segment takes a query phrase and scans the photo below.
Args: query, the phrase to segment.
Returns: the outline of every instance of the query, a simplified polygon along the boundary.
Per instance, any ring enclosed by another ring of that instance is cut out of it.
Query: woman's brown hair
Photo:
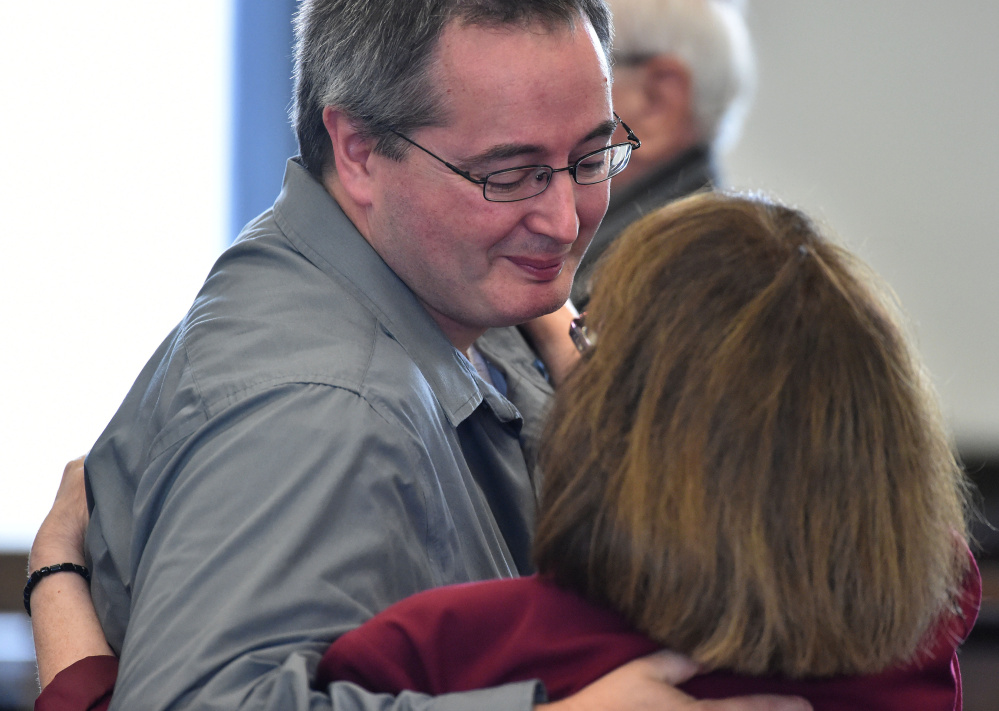
[[[600,269],[587,317],[597,342],[560,390],[549,422],[541,464],[545,474],[535,547],[538,572],[620,611],[648,636],[708,666],[752,674],[778,673],[793,677],[872,672],[917,656],[921,640],[939,615],[952,607],[966,567],[966,486],[924,371],[907,340],[889,294],[857,258],[824,238],[803,213],[759,197],[703,193],[644,217],[621,237]]]

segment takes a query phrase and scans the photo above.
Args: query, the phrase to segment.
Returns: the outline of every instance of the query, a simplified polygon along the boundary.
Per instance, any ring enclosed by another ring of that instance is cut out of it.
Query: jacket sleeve
[[[118,667],[117,658],[112,656],[92,656],[80,660],[58,673],[37,698],[34,705],[34,711],[107,711],[109,705]]]

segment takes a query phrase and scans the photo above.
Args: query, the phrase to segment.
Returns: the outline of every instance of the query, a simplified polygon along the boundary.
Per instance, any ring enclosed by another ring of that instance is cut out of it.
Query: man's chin
[[[494,288],[488,293],[482,293],[486,298],[484,303],[488,304],[489,314],[480,310],[481,323],[491,328],[519,325],[537,318],[554,312],[563,307],[569,299],[572,281],[564,273],[560,279],[545,283],[505,285],[505,288]]]
[[[513,312],[502,315],[491,327],[516,326],[546,315],[553,313],[563,307],[568,300],[569,296],[566,292],[563,297],[556,298],[530,306],[526,306]]]

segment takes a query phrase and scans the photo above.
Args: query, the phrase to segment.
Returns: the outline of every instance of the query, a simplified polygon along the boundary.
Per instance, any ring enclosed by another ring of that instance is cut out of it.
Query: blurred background
[[[215,258],[246,221],[270,205],[280,188],[285,160],[296,151],[286,114],[290,97],[292,0],[180,0],[170,3],[58,0],[46,3],[0,2],[0,212],[3,222],[3,256],[0,260],[0,373],[4,374],[0,435],[5,461],[0,474],[0,709],[28,708],[35,692],[28,620],[20,606],[26,551],[54,495],[64,462],[85,452],[109,420],[144,362],[188,307]],[[741,139],[721,163],[727,186],[770,192],[819,216],[880,272],[899,293],[943,401],[959,452],[979,488],[985,517],[999,522],[999,373],[990,360],[999,349],[999,238],[995,206],[999,179],[999,44],[999,4],[962,0],[946,3],[748,0],[747,13],[759,64],[759,87]],[[995,531],[982,520],[975,525],[988,598],[979,625],[962,654],[968,711],[999,710],[999,546]]]

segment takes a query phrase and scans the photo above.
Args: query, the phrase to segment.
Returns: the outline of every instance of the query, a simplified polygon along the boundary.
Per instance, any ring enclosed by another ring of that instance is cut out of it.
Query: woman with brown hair
[[[321,678],[352,678],[365,685],[410,688],[416,682],[435,693],[538,675],[556,700],[627,660],[661,646],[687,655],[712,673],[696,677],[683,688],[698,698],[750,693],[785,693],[805,696],[816,709],[960,709],[960,679],[955,648],[971,629],[980,599],[980,579],[966,545],[966,481],[953,456],[931,385],[904,333],[889,294],[859,259],[824,238],[804,214],[763,198],[708,193],[675,203],[642,219],[623,236],[600,269],[586,321],[591,345],[557,396],[542,456],[544,479],[534,551],[539,577],[425,592],[334,643],[321,666]]]
[[[333,643],[320,664],[317,685],[348,679],[374,691],[444,693],[539,677],[554,704],[628,661],[664,647],[689,656],[705,672],[680,687],[697,698],[759,693],[801,695],[819,711],[865,708],[906,711],[961,708],[956,649],[973,625],[981,595],[979,574],[967,547],[965,478],[955,461],[929,381],[905,335],[889,295],[858,259],[828,241],[802,213],[760,197],[701,194],[648,215],[619,239],[600,270],[582,337],[584,357],[558,393],[547,431],[535,553],[538,576],[435,589],[404,600]],[[46,692],[52,700],[65,685],[58,676]],[[75,708],[55,702],[45,708]]]
[[[559,583],[618,609],[647,635],[708,665],[756,675],[777,672],[790,677],[859,674],[912,658],[930,625],[951,605],[969,563],[957,542],[965,538],[964,479],[955,462],[927,378],[901,330],[890,301],[869,272],[847,252],[824,239],[802,214],[766,201],[707,194],[640,221],[602,272],[589,316],[599,342],[559,397],[549,432],[543,509],[535,546],[538,568]]]

